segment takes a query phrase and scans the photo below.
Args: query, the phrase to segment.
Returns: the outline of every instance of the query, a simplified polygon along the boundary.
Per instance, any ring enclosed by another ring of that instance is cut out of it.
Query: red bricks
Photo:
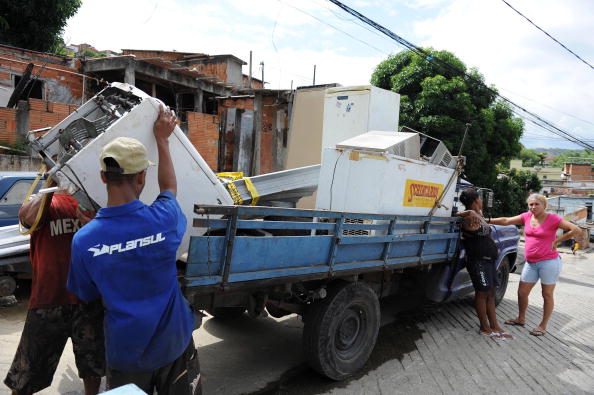
[[[592,170],[592,165],[588,163],[564,163],[563,173],[569,175],[570,180],[575,181],[581,181],[592,180],[594,173]]]
[[[189,139],[210,167],[215,171],[217,170],[218,160],[219,118],[217,115],[191,112],[187,112],[188,132],[188,137]]]
[[[16,142],[16,109],[0,108],[0,142],[7,144]]]
[[[252,78],[251,88],[256,89],[262,89],[263,87],[262,81]],[[249,83],[249,78],[248,76],[244,74],[242,77],[242,83],[244,87],[248,87]]]
[[[60,84],[68,88],[74,100],[80,101],[82,94],[82,76],[76,74],[80,65],[78,61],[71,62],[73,67],[51,63],[46,64],[41,60],[38,59],[30,61],[35,65],[32,71],[32,75],[45,80],[53,80]],[[9,80],[11,74],[22,75],[27,66],[28,61],[24,60],[22,55],[12,55],[9,53],[3,53],[0,62],[0,67],[3,71],[0,75],[0,79]],[[50,60],[61,60],[61,58],[47,54],[42,55]],[[27,54],[28,50],[14,50],[17,52]]]
[[[161,51],[139,50],[128,49],[122,51],[122,55],[134,55],[137,59],[148,58],[153,58],[157,57],[166,60],[176,60],[181,59],[189,53],[170,51]],[[200,55],[199,53],[195,55]]]

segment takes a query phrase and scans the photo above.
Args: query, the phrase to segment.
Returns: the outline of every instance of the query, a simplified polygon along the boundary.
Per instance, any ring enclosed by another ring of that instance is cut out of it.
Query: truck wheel
[[[245,307],[237,306],[228,306],[226,307],[219,307],[212,309],[206,309],[207,313],[211,315],[214,318],[222,321],[225,320],[231,320],[239,317],[243,315],[246,309]]]
[[[510,270],[509,265],[509,261],[506,256],[501,262],[497,270],[496,275],[498,285],[495,291],[495,304],[498,305],[503,299],[507,288],[509,277]]]
[[[371,288],[361,283],[341,283],[330,289],[326,298],[315,301],[309,308],[305,317],[303,336],[303,345],[305,356],[314,370],[334,380],[343,380],[361,369],[368,359],[375,345],[378,333],[380,321],[380,308],[377,296]]]

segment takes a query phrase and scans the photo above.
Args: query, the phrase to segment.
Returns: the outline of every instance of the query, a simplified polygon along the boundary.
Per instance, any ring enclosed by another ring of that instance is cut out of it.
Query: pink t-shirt
[[[556,234],[559,224],[564,218],[552,213],[548,213],[544,221],[540,226],[532,227],[530,223],[533,214],[529,211],[520,215],[524,223],[525,243],[525,257],[528,262],[537,262],[545,260],[553,259],[559,256],[557,250],[552,248],[552,243],[556,238]]]

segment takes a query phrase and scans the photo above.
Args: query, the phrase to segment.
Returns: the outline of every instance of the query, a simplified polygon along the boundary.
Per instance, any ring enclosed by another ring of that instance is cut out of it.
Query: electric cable
[[[528,116],[527,120],[548,131],[576,144],[588,149],[594,150],[594,146],[578,138],[563,130],[536,114],[513,102],[509,99],[502,95],[496,90],[488,86],[478,78],[469,74],[465,71],[445,61],[433,56],[424,49],[419,47],[355,10],[337,0],[328,0],[346,12],[374,28],[398,43],[402,45],[412,52],[430,61],[438,63],[442,66],[455,74],[463,76],[470,82],[474,82],[478,86],[487,90],[511,106],[511,110],[518,115],[519,112]]]
[[[64,176],[68,178],[69,181],[73,184],[77,186],[84,192],[88,199],[90,204],[92,205],[96,204],[86,190],[83,183],[82,183],[77,175],[68,163],[65,163],[64,166],[68,168],[74,176],[76,179],[79,185],[75,182],[63,171],[60,172],[65,175]],[[91,209],[95,210],[98,208],[96,207],[91,207]],[[86,208],[84,209],[90,209],[88,208],[84,207]],[[80,207],[80,202],[79,205]]]
[[[355,40],[366,45],[383,54],[386,52],[356,37],[347,32],[336,27],[311,14],[292,5],[287,3],[282,0],[278,0],[284,3],[286,5],[302,13],[309,16],[314,19],[346,35],[354,40]]]
[[[594,69],[594,66],[593,66],[569,48],[543,29],[537,25],[530,19],[523,14],[515,8],[505,0],[500,0],[519,15],[525,19],[531,24],[547,36],[558,44],[563,48],[592,69]]]
[[[594,126],[594,122],[589,121],[567,112],[540,102],[529,98],[508,89],[500,87],[499,85],[498,89],[505,91],[511,94],[539,105],[559,113],[575,119],[582,122],[587,123]]]

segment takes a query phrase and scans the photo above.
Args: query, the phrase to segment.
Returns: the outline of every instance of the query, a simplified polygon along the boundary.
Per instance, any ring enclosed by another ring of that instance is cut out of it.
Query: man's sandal
[[[520,322],[515,319],[509,319],[504,322],[505,325],[515,326],[519,326],[524,327],[525,325],[525,323]]]

